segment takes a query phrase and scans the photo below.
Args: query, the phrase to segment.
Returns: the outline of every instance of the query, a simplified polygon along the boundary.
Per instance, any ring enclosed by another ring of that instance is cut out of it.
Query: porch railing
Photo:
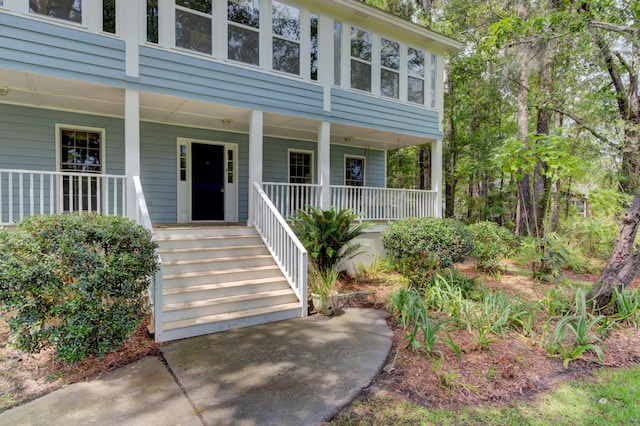
[[[263,190],[283,217],[289,217],[297,210],[304,209],[307,205],[320,206],[321,185],[304,184],[274,183],[270,182],[268,183],[263,183]]]
[[[403,189],[345,186],[331,186],[331,205],[339,209],[350,209],[357,213],[361,220],[394,220],[415,217],[436,217],[436,207],[437,193],[434,191]]]
[[[155,253],[159,268],[153,276],[149,278],[148,295],[147,293],[151,318],[150,326],[153,330],[155,334],[155,339],[158,343],[162,341],[162,307],[163,303],[162,298],[162,260],[158,249]],[[136,222],[150,231],[154,240],[155,238],[153,227],[142,186],[139,176],[134,176],[133,180],[136,196]]]
[[[251,194],[253,210],[253,223],[255,227],[301,303],[303,317],[307,315],[307,288],[308,254],[305,248],[291,229],[282,215],[259,184],[254,182]]]
[[[437,191],[384,188],[345,186],[332,185],[330,204],[338,209],[350,209],[357,213],[360,220],[372,220],[385,221],[401,219],[412,217],[435,217],[437,213],[436,205],[437,199]],[[263,183],[264,191],[282,216],[287,217],[299,209],[303,209],[307,206],[321,206],[321,185],[274,183]]]
[[[11,225],[31,215],[48,215],[66,212],[94,212],[113,215],[125,215],[126,189],[126,177],[121,175],[97,174],[10,169],[0,169],[0,225]]]

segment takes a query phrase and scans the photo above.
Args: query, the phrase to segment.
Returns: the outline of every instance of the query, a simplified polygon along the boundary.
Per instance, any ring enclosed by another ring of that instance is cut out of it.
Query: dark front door
[[[192,220],[224,220],[224,146],[192,143],[192,216]]]

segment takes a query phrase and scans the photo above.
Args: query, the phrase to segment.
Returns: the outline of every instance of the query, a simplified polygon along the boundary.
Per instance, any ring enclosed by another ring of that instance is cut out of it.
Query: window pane
[[[211,54],[212,50],[211,19],[201,16],[179,10],[176,10],[176,46],[187,49],[205,53]]]
[[[311,13],[311,34],[310,47],[311,51],[310,66],[310,76],[311,80],[318,81],[318,25],[319,19],[317,15]]]
[[[334,22],[334,84],[340,87],[341,83],[341,67],[342,45],[342,24],[339,22]]]
[[[293,40],[300,40],[300,10],[291,6],[281,3],[277,1],[273,1],[273,6],[272,25],[274,34]]]
[[[364,158],[353,158],[347,157],[345,160],[345,185],[354,186],[364,186]]]
[[[115,0],[103,0],[103,31],[106,32],[116,34],[116,9]]]
[[[312,183],[311,168],[311,153],[290,152],[289,157],[289,183],[299,183],[308,184]]]
[[[371,92],[371,65],[354,60],[351,60],[351,87],[360,90],[364,91]]]
[[[158,44],[158,0],[147,0],[147,42]]]
[[[228,59],[237,61],[253,65],[259,65],[259,33],[255,31],[229,25],[228,30]]]
[[[413,48],[408,48],[408,56],[407,60],[408,64],[408,74],[410,75],[424,77],[424,52]]]
[[[259,27],[259,0],[228,0],[228,19],[229,21],[244,25],[258,29]]]
[[[400,47],[399,43],[398,43],[384,39],[382,39],[381,54],[381,63],[383,67],[390,68],[395,70],[399,70],[400,66]]]
[[[212,0],[176,0],[175,3],[178,6],[180,6],[208,14],[212,14]]]
[[[277,38],[273,38],[273,69],[276,70],[298,75],[300,74],[300,47],[298,43]]]
[[[381,95],[385,96],[398,99],[399,97],[399,74],[395,72],[383,69],[381,71]]]
[[[64,1],[58,0],[42,0],[38,1],[29,1],[29,8],[30,12],[45,15],[78,23],[82,22],[81,0]]]
[[[430,106],[434,108],[435,108],[436,100],[436,57],[435,55],[431,55],[431,87]]]
[[[424,80],[418,78],[410,77],[408,79],[408,98],[409,102],[417,103],[420,104],[424,104]]]
[[[359,58],[368,62],[371,62],[372,44],[372,37],[371,33],[352,27],[351,30],[351,57]]]

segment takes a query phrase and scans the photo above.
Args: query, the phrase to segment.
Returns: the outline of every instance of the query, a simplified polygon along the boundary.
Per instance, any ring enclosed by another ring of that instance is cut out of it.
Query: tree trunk
[[[586,297],[595,301],[597,308],[601,309],[611,302],[614,287],[621,291],[626,288],[640,272],[640,251],[637,247],[634,251],[634,243],[640,223],[640,190],[638,190],[635,195],[632,205],[625,213],[622,218],[622,224],[611,255],[602,273]]]
[[[455,130],[453,118],[453,102],[454,88],[453,81],[449,78],[447,87],[449,98],[452,106],[447,118],[445,134],[444,172],[445,176],[444,182],[445,196],[445,218],[453,218],[455,214],[455,200],[456,182],[453,171],[456,163],[456,156],[454,150],[454,146]]]
[[[527,54],[528,50],[524,45],[520,45],[518,54],[519,66],[517,105],[517,116],[518,138],[523,144],[527,144],[528,132],[528,121],[529,119],[527,98],[528,92],[527,88],[529,75]],[[518,235],[524,236],[528,234],[530,230],[530,202],[531,198],[530,183],[530,177],[525,175],[518,185],[518,198],[516,216],[516,228],[515,230]]]

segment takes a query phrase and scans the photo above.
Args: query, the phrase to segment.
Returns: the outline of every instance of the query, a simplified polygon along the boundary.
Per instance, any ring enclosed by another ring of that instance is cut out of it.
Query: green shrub
[[[474,247],[470,254],[475,258],[477,268],[490,271],[498,269],[500,261],[514,253],[517,248],[519,243],[517,237],[512,234],[509,230],[489,221],[485,221],[470,225],[469,229],[473,237]]]
[[[616,238],[620,227],[620,221],[611,219],[591,217],[587,218],[577,217],[563,225],[562,233],[566,238],[575,242],[582,250],[586,256],[602,259],[607,259],[611,253]]]
[[[314,267],[326,275],[332,269],[337,268],[341,261],[352,258],[358,254],[362,244],[354,244],[350,242],[370,226],[370,222],[364,222],[357,225],[352,224],[359,216],[348,209],[337,210],[333,207],[327,210],[310,206],[305,210],[298,210],[289,221],[292,229],[309,253],[310,259]]]
[[[441,268],[446,268],[457,262],[463,261],[465,255],[469,253],[473,246],[471,234],[465,225],[451,219],[425,218],[411,218],[398,221],[391,224],[382,232],[381,239],[383,245],[390,255],[396,259],[406,261],[409,270],[431,272]]]
[[[0,230],[0,308],[6,313],[13,346],[31,353],[53,346],[57,358],[69,362],[77,362],[90,355],[99,356],[118,348],[142,320],[145,310],[143,295],[147,287],[147,277],[158,269],[155,256],[156,245],[148,231],[125,218],[108,216],[72,214],[68,215],[34,216],[19,223],[15,233]]]

